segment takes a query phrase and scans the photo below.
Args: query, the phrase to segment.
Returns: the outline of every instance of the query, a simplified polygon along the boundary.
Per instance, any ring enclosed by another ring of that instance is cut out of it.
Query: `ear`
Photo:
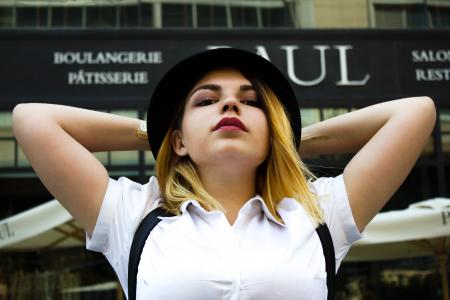
[[[172,136],[172,146],[175,153],[179,156],[186,156],[188,153],[186,148],[183,143],[182,138],[182,132],[178,129],[176,130],[174,130]]]

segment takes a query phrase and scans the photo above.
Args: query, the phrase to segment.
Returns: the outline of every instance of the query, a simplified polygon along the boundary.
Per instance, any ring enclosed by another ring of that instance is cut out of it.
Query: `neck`
[[[216,166],[212,168],[201,168],[199,171],[202,183],[207,192],[219,202],[225,209],[228,220],[233,222],[237,216],[239,210],[245,202],[255,195],[256,191],[255,186],[256,170],[250,171],[244,167],[237,167],[231,168],[227,166],[218,169]]]

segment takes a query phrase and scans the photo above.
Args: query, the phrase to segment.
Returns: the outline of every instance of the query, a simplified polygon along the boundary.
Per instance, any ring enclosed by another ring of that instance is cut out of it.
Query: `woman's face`
[[[232,69],[218,69],[207,73],[203,78],[198,81],[189,93],[186,101],[180,130],[175,131],[172,141],[175,152],[180,156],[188,155],[198,167],[217,164],[228,164],[231,168],[235,162],[242,166],[255,168],[264,161],[268,154],[269,148],[269,126],[261,103],[253,86],[239,71]]]

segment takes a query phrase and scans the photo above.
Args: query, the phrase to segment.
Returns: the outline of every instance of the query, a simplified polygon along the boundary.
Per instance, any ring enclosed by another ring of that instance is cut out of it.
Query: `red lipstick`
[[[214,128],[213,130],[215,131],[221,129],[219,130],[228,131],[235,131],[237,130],[248,131],[246,127],[238,118],[234,117],[226,117],[222,119],[221,119]]]

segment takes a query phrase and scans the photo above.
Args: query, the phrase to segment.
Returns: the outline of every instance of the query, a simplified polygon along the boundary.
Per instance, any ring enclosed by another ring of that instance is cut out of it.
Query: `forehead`
[[[239,70],[232,68],[219,68],[221,69],[216,69],[208,72],[202,76],[200,80],[195,84],[193,88],[201,84],[207,83],[211,83],[213,82],[217,84],[229,82],[235,82],[241,84],[250,84],[250,82]]]

